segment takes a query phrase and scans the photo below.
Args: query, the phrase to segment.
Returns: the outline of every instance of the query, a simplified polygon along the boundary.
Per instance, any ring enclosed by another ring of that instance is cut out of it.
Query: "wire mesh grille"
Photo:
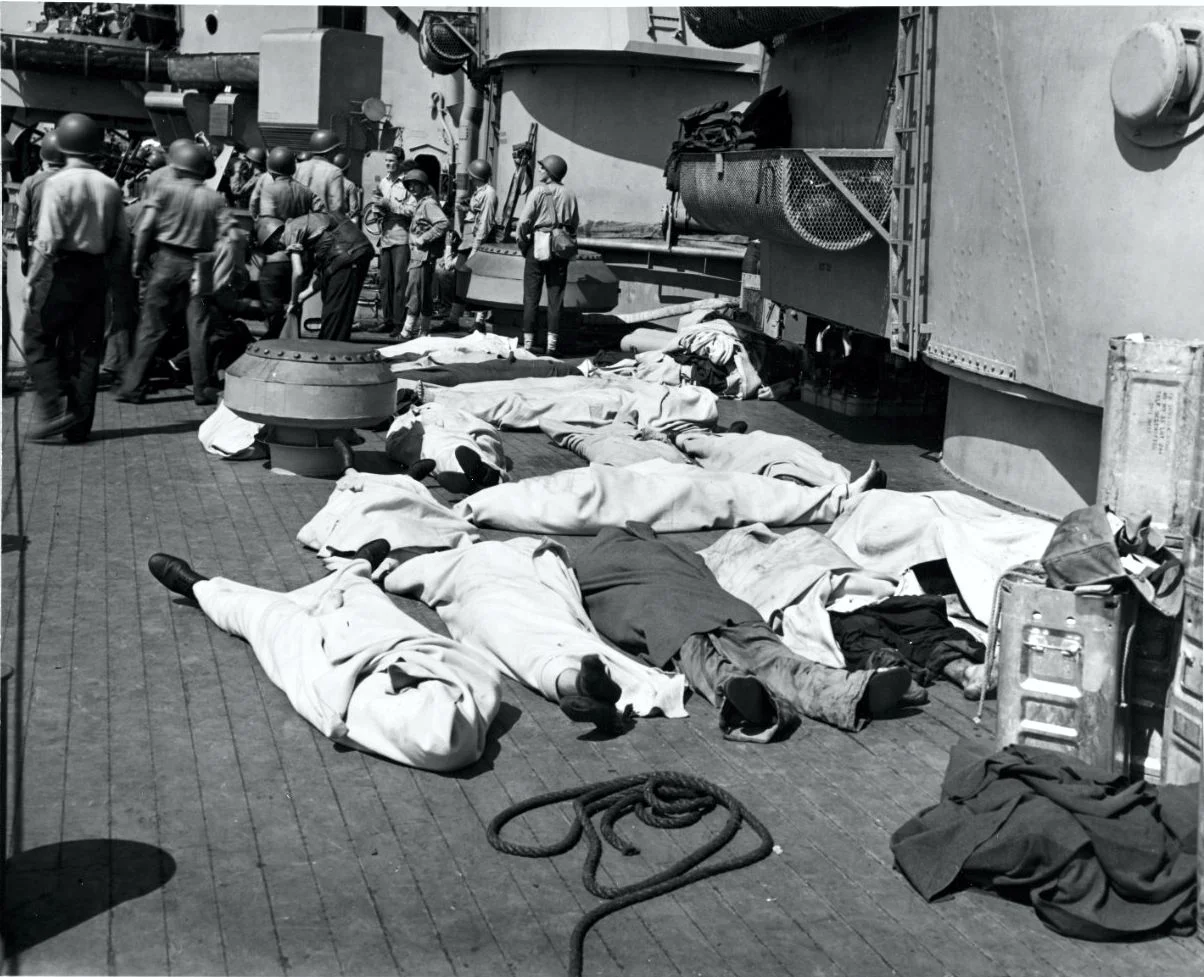
[[[871,239],[874,230],[802,149],[723,153],[721,166],[713,155],[688,155],[681,158],[680,187],[682,201],[691,216],[715,230],[774,240],[791,245],[806,244],[826,250],[839,251],[852,249]],[[892,190],[893,154],[888,151],[875,155],[843,155],[838,151],[813,151],[877,221],[887,224]]]

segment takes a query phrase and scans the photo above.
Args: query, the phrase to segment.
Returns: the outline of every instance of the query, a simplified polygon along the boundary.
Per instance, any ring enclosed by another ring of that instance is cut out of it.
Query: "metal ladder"
[[[666,8],[648,7],[648,25],[647,32],[654,41],[658,40],[658,32],[667,32],[677,41],[684,43],[686,39],[681,15],[680,8]],[[675,10],[675,14],[667,14],[660,11]]]
[[[936,7],[905,7],[900,9],[896,69],[896,152],[891,230],[892,276],[890,295],[892,310],[891,350],[914,361],[922,350],[922,328],[927,314],[927,291],[932,135],[932,87],[935,52]]]

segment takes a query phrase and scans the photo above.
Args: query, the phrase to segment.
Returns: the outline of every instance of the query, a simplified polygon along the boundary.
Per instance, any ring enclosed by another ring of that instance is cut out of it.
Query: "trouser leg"
[[[345,341],[350,338],[360,292],[371,260],[369,251],[352,263],[344,266],[325,279],[322,294],[323,305],[322,320],[319,338],[324,340]]]
[[[561,315],[567,278],[568,262],[561,259],[553,258],[544,263],[543,273],[546,280],[548,297],[547,330],[550,346],[554,335],[560,337],[561,327]]]
[[[263,318],[267,327],[263,339],[275,339],[282,333],[285,317],[285,311],[290,297],[291,281],[291,262],[265,262],[260,271],[259,290]]]
[[[66,356],[65,371],[68,407],[80,420],[63,434],[68,440],[81,441],[88,437],[93,424],[99,373],[104,349],[106,274],[102,263],[98,262],[86,277],[91,280],[77,282],[78,307],[63,337]]]
[[[867,720],[858,709],[873,673],[868,671],[851,672],[814,663],[791,652],[766,623],[721,628],[716,638],[724,653],[736,664],[756,676],[766,687],[776,702],[797,713],[842,729],[855,730],[864,726]]]
[[[142,312],[132,354],[123,376],[122,395],[133,395],[142,388],[151,362],[161,342],[169,334],[171,312],[181,296],[188,296],[192,271],[192,259],[166,251],[160,251],[146,289]]]
[[[536,330],[538,312],[543,285],[544,272],[541,263],[537,261],[528,253],[525,260],[523,278],[523,319],[522,326],[525,343],[533,340]]]
[[[406,311],[408,316],[431,316],[433,309],[434,263],[430,258],[419,264],[411,263],[408,273],[408,281],[406,293]]]
[[[405,315],[405,301],[408,278],[409,250],[408,245],[393,245],[380,251],[379,269],[381,280],[380,292],[382,301],[382,314],[387,331],[396,331],[401,325]]]
[[[713,634],[692,634],[683,645],[676,659],[677,666],[689,685],[719,710],[719,725],[726,738],[750,742],[769,742],[793,714],[783,709],[771,692],[777,714],[771,725],[751,730],[744,728],[740,715],[727,707],[725,686],[734,678],[749,677],[760,678],[727,655],[723,645],[715,640]]]
[[[138,283],[127,271],[119,274],[110,289],[106,306],[109,312],[105,329],[105,351],[101,369],[115,376],[122,374],[130,356],[132,337],[137,324],[138,308],[136,297],[138,293]]]
[[[212,298],[193,295],[189,300],[186,313],[189,343],[188,348],[194,397],[200,397],[206,387],[211,385],[210,341],[212,328]]]
[[[61,274],[61,270],[51,267],[32,283],[30,299],[26,309],[23,331],[23,341],[26,366],[34,396],[36,412],[40,419],[47,420],[61,413],[65,409],[66,384],[59,367],[58,349],[60,333],[66,324],[67,317],[63,315],[64,304],[69,298],[69,287],[55,281]]]

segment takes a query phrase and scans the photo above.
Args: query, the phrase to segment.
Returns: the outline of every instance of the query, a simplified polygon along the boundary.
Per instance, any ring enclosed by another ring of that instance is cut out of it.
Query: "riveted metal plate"
[[[935,342],[929,342],[922,352],[929,358],[977,374],[1002,380],[1015,381],[1017,373],[1015,366],[978,354]]]
[[[378,349],[355,343],[299,339],[274,339],[255,343],[247,348],[245,354],[266,359],[283,359],[306,362],[330,364],[360,364],[382,362]]]

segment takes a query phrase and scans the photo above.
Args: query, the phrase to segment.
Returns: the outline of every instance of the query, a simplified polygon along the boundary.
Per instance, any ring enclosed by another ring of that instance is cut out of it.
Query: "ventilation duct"
[[[777,35],[815,25],[840,16],[849,11],[847,7],[816,8],[800,7],[688,7],[681,9],[688,28],[705,44],[722,49],[738,48],[750,43],[766,41]]]
[[[473,13],[433,11],[424,12],[419,28],[419,54],[423,64],[436,74],[445,75],[469,68],[477,54],[477,17]]]

